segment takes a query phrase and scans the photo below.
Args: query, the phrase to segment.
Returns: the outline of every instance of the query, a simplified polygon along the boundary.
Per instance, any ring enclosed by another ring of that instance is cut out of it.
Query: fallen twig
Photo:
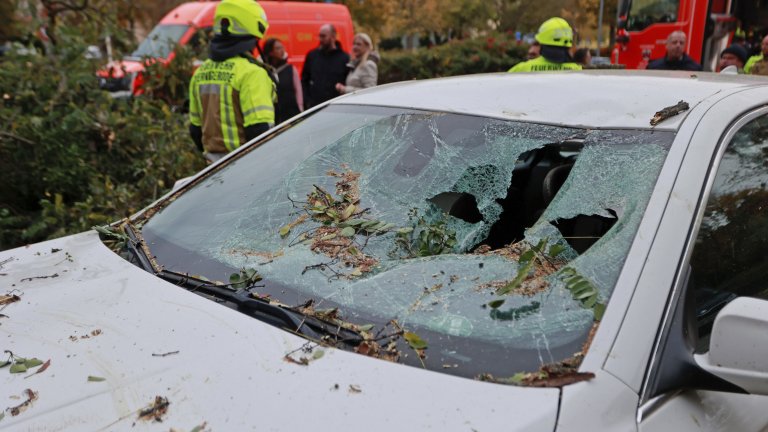
[[[153,353],[152,356],[155,357],[165,357],[171,355],[179,354],[180,351],[171,351],[173,352],[159,353],[161,354]]]

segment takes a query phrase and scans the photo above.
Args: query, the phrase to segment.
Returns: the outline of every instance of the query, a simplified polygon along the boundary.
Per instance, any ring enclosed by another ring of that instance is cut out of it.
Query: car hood
[[[285,361],[284,356],[302,346],[306,340],[256,320],[162,280],[128,263],[105,247],[93,231],[0,253],[0,294],[17,294],[21,300],[6,305],[0,312],[0,348],[22,357],[51,362],[40,374],[35,367],[26,373],[10,374],[8,367],[0,369],[0,397],[10,408],[22,404],[33,390],[37,398],[15,415],[6,410],[0,428],[62,430],[157,429],[156,419],[139,420],[139,414],[159,396],[171,403],[160,417],[164,429],[192,430],[205,423],[211,430],[329,430],[359,428],[374,430],[554,430],[560,389],[521,388],[470,380],[383,361],[340,350],[323,348],[324,355],[304,366]]]

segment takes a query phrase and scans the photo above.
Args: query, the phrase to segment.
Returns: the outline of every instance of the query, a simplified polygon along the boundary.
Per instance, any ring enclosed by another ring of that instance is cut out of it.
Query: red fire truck
[[[764,34],[768,26],[768,0],[620,0],[619,7],[617,42],[613,49],[611,61],[615,64],[623,64],[628,69],[644,69],[650,60],[663,57],[666,51],[665,40],[672,31],[681,30],[687,34],[686,52],[707,71],[715,70],[720,53],[731,41],[735,31],[739,29]]]

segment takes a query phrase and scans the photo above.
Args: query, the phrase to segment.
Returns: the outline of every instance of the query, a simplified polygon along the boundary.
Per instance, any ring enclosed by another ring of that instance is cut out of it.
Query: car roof
[[[651,129],[650,120],[657,111],[684,101],[692,108],[706,99],[715,95],[724,96],[751,87],[768,85],[768,79],[751,76],[678,71],[587,70],[578,72],[481,74],[447,78],[403,82],[380,86],[337,99],[332,103],[374,105],[459,113],[522,121],[591,128],[612,128]],[[665,120],[654,128],[660,130],[677,130],[685,118],[686,113]]]

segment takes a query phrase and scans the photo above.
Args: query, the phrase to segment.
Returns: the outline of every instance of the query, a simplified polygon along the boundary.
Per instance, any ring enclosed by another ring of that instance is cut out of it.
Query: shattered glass
[[[573,163],[566,180],[549,205],[541,204],[538,220],[525,230],[525,242],[535,244],[542,240],[565,247],[560,257],[598,288],[601,303],[608,300],[632,242],[673,136],[669,134],[615,133],[509,121],[463,115],[384,108],[330,106],[211,175],[149,219],[142,230],[159,262],[177,271],[223,280],[226,271],[254,267],[264,278],[270,295],[285,303],[297,304],[308,298],[341,308],[345,320],[362,323],[396,319],[403,327],[428,330],[442,341],[430,341],[444,362],[448,358],[477,358],[470,348],[454,346],[451,337],[494,345],[504,353],[514,348],[526,353],[503,367],[528,368],[555,361],[578,350],[594,320],[592,311],[581,306],[555,272],[546,277],[547,288],[532,295],[510,293],[498,310],[484,306],[499,297],[488,284],[515,279],[521,265],[507,257],[472,252],[485,241],[503,213],[518,210],[501,206],[515,175],[530,175],[532,194],[540,190],[533,169],[548,166],[547,151],[554,149],[553,161]],[[351,277],[349,267],[309,248],[300,235],[322,226],[312,218],[295,225],[284,238],[278,232],[306,212],[307,195],[317,187],[332,193],[338,180],[328,172],[359,172],[359,208],[365,209],[364,216],[400,227],[408,226],[412,208],[428,222],[444,221],[448,230],[455,232],[456,244],[450,253],[410,259],[397,254],[395,230],[374,236],[354,235],[359,248],[380,262],[372,271]],[[617,219],[607,232],[593,235],[599,239],[581,256],[569,244],[569,239],[555,225],[558,220],[591,215]],[[455,216],[462,205],[454,197],[470,194],[482,219],[473,223]],[[577,141],[566,150],[561,144]]]

